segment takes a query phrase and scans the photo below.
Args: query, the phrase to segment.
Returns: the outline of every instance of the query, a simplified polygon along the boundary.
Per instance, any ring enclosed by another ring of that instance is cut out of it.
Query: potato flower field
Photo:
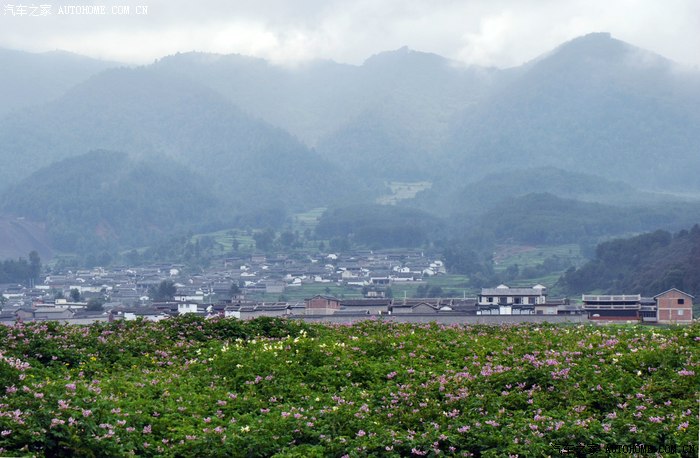
[[[682,327],[558,325],[452,326],[367,321],[351,325],[326,325],[279,319],[234,320],[187,316],[156,322],[138,321],[76,326],[45,322],[0,326],[0,456],[155,456],[194,457],[333,456],[481,456],[485,457],[610,456],[617,450],[656,451],[648,456],[697,456],[700,355],[700,324]]]

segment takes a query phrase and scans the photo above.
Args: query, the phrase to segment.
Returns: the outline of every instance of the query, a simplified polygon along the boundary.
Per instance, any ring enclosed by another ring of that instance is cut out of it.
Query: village
[[[643,297],[638,294],[597,295],[587,294],[579,298],[551,297],[546,286],[538,284],[531,287],[510,287],[506,285],[484,288],[476,296],[419,298],[411,297],[391,297],[391,287],[400,283],[426,284],[426,279],[446,273],[443,263],[418,251],[386,252],[365,250],[344,256],[332,254],[300,260],[281,255],[269,256],[261,254],[225,259],[221,267],[194,274],[186,274],[182,265],[165,263],[143,267],[98,268],[49,274],[32,287],[13,284],[0,285],[3,308],[0,314],[0,322],[53,320],[76,324],[118,320],[159,320],[175,315],[192,314],[250,319],[258,317],[286,317],[304,320],[347,323],[365,319],[378,319],[403,322],[470,323],[567,322],[674,324],[687,324],[693,321],[693,296],[677,289],[660,292],[655,297]],[[325,292],[294,300],[285,299],[285,295],[310,285]],[[334,297],[326,285],[343,285],[357,291],[350,297]],[[164,283],[174,290],[166,297],[158,297],[153,293]]]

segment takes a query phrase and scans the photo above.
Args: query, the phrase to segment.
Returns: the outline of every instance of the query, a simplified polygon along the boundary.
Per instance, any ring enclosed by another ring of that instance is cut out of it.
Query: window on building
[[[487,300],[488,303],[493,303],[494,299],[493,297],[488,297]]]
[[[683,305],[685,302],[683,298],[679,298],[678,300],[678,304],[681,305]]]
[[[522,302],[522,298],[520,297],[515,297],[514,299],[514,303],[517,304],[521,304]]]
[[[677,315],[679,316],[683,316],[684,314],[684,310],[682,309],[678,310],[677,311]]]

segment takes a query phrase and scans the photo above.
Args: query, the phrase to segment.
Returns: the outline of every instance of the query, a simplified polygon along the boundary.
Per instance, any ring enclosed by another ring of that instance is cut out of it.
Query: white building
[[[547,301],[547,288],[539,284],[531,288],[512,288],[502,284],[495,288],[483,288],[478,298],[477,302],[478,314],[496,314],[501,315],[524,314],[535,314],[535,307],[544,305]]]

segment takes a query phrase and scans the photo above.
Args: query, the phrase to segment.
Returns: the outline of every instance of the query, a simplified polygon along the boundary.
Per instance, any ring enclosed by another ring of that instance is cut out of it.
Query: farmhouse
[[[657,319],[658,323],[669,324],[691,324],[693,317],[692,311],[694,297],[693,296],[675,288],[673,288],[664,292],[654,296],[656,302],[657,312]]]
[[[673,288],[657,295],[652,298],[645,298],[638,294],[632,295],[582,295],[583,310],[588,314],[589,319],[596,321],[623,321],[634,322],[639,321],[648,323],[671,324],[688,324],[692,322],[693,296],[677,289]]]

